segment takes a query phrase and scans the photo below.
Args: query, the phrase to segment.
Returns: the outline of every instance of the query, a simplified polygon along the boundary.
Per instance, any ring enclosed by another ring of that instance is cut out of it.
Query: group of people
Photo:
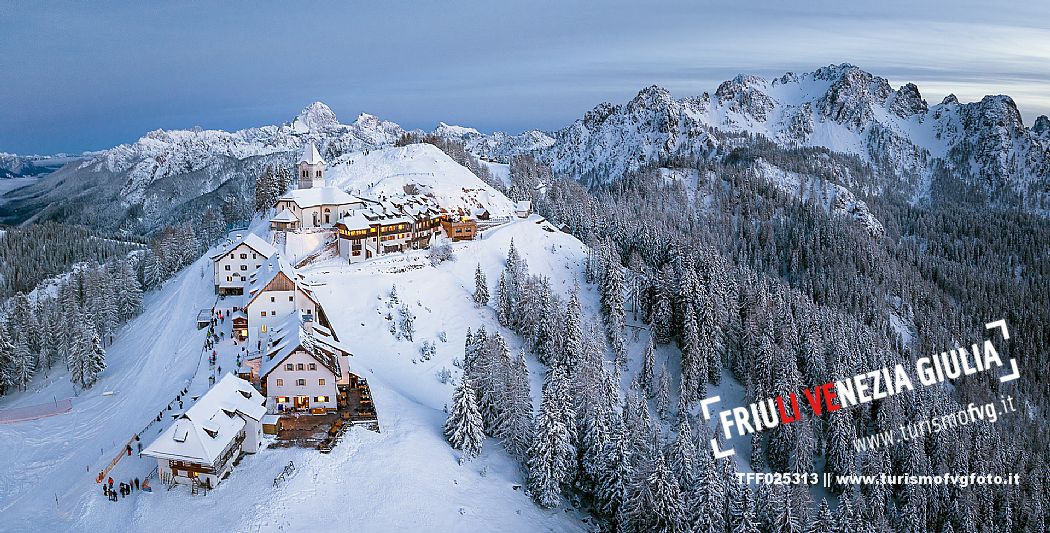
[[[117,501],[118,497],[121,498],[128,496],[135,490],[140,490],[140,485],[139,478],[134,478],[133,480],[129,480],[127,483],[121,482],[115,490],[113,486],[114,482],[113,477],[108,477],[108,483],[103,483],[103,495],[111,501]]]

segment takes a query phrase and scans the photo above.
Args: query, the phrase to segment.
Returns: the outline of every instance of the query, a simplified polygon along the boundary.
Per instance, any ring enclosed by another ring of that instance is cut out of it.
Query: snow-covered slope
[[[492,309],[475,309],[471,296],[475,263],[496,277],[512,238],[532,271],[551,277],[553,286],[562,294],[581,282],[585,251],[582,243],[533,216],[486,232],[482,240],[454,244],[458,260],[433,267],[423,251],[387,256],[351,266],[336,260],[311,265],[304,273],[345,343],[352,349],[351,370],[369,379],[383,433],[354,428],[328,456],[314,450],[269,448],[243,459],[222,486],[205,496],[192,496],[185,487],[167,491],[158,483],[153,493],[136,493],[115,503],[104,499],[93,477],[129,436],[155,417],[195,373],[205,335],[195,328],[196,310],[214,304],[205,257],[147,298],[145,312],[120,331],[108,352],[108,367],[97,386],[74,400],[73,413],[0,427],[0,442],[19,444],[7,447],[6,475],[0,477],[0,511],[4,515],[3,527],[16,531],[134,531],[156,529],[174,531],[318,531],[399,531],[424,525],[429,531],[586,531],[581,513],[539,509],[524,493],[522,472],[496,441],[487,440],[482,456],[460,465],[458,453],[445,442],[441,429],[453,387],[440,381],[437,372],[446,367],[459,379],[454,359],[461,359],[466,330],[484,325],[490,331],[502,331],[515,351],[520,342],[499,327]],[[67,376],[59,371],[27,392],[1,399],[0,408],[49,402],[70,395]],[[417,318],[415,341],[397,340],[387,331],[388,291],[393,285]],[[592,287],[583,287],[584,310],[592,319],[597,313],[597,295]],[[295,462],[298,472],[278,488],[272,480],[290,460]],[[420,361],[419,347],[425,339],[438,345],[432,359]],[[528,360],[537,399],[543,369],[532,359]],[[162,425],[154,425],[144,436],[149,439]],[[191,395],[203,392],[192,385]]]
[[[400,147],[347,154],[333,162],[328,171],[328,182],[351,193],[373,198],[379,198],[407,194],[423,194],[435,198],[441,206],[449,209],[462,208],[469,212],[475,208],[487,208],[492,216],[500,217],[513,216],[513,202],[482,181],[469,170],[456,162],[434,145],[421,143]]]

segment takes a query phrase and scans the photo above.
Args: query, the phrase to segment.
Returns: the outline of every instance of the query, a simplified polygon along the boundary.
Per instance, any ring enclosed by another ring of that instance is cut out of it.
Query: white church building
[[[270,221],[272,230],[298,230],[314,228],[331,228],[337,221],[358,209],[365,207],[365,201],[353,196],[338,188],[328,185],[325,174],[326,163],[313,143],[307,143],[298,162],[298,174],[299,186],[280,197],[274,206],[277,213]]]

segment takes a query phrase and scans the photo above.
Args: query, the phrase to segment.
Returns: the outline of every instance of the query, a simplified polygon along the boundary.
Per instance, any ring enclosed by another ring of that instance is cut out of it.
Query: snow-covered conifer
[[[481,307],[487,305],[489,298],[489,292],[486,278],[478,262],[475,272],[475,290],[473,294],[473,299],[476,306]]]
[[[476,404],[476,394],[473,389],[469,378],[464,378],[454,392],[452,407],[444,426],[444,431],[447,439],[454,448],[462,451],[467,458],[476,457],[481,451],[484,439],[483,426],[480,413]]]

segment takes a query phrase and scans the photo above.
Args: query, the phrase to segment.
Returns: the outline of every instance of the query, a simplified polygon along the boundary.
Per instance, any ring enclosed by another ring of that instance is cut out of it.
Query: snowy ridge
[[[802,74],[788,73],[770,80],[742,75],[721,84],[715,92],[676,100],[665,88],[649,86],[624,105],[601,103],[572,124],[549,135],[531,131],[514,137],[501,133],[465,139],[472,151],[501,162],[516,154],[533,153],[557,172],[602,181],[675,157],[705,158],[722,155],[747,142],[747,136],[762,136],[783,147],[820,147],[856,156],[896,178],[911,183],[919,197],[927,193],[915,184],[928,181],[938,163],[956,174],[967,183],[995,195],[1003,192],[1026,199],[1026,207],[1042,211],[1050,193],[1050,119],[1041,116],[1031,129],[1024,126],[1014,101],[1006,96],[988,96],[977,102],[962,104],[953,97],[930,107],[913,83],[894,90],[886,80],[845,63]]]
[[[119,146],[96,154],[79,165],[79,169],[88,172],[106,172],[126,175],[127,179],[121,193],[125,204],[130,205],[142,201],[150,185],[162,179],[199,171],[213,170],[229,159],[240,160],[255,156],[279,155],[293,159],[307,142],[315,142],[321,151],[330,150],[338,153],[355,150],[372,149],[391,144],[405,131],[399,126],[366,114],[360,115],[353,123],[346,125],[340,123],[330,108],[321,102],[315,102],[302,111],[294,120],[279,126],[265,126],[230,132],[219,130],[154,130],[134,143]]]
[[[501,193],[483,182],[468,169],[458,164],[438,148],[430,144],[421,143],[406,146],[373,151],[366,153],[361,152],[345,155],[331,165],[328,171],[328,179],[330,184],[356,195],[377,199],[408,194],[422,194],[434,198],[440,206],[451,210],[459,207],[470,213],[477,208],[487,209],[493,217],[513,217],[514,204]]]

